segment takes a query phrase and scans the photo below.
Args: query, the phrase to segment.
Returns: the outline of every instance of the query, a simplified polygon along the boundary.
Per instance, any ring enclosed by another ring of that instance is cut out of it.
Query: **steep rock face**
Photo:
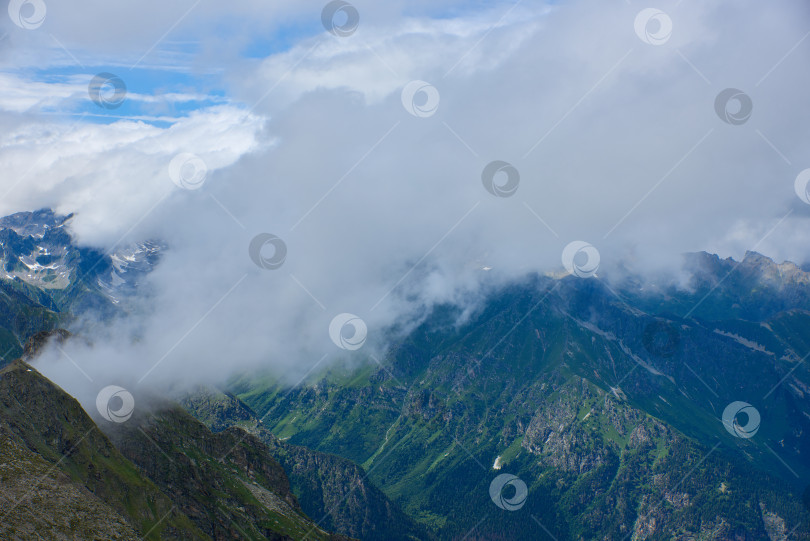
[[[306,448],[284,444],[279,449],[280,459],[295,480],[300,493],[307,495],[307,508],[333,530],[366,540],[382,539],[397,540],[401,539],[430,538],[422,529],[417,527],[404,513],[367,479],[367,474],[352,462],[338,456],[312,451]],[[272,436],[267,430],[262,439],[267,440]]]
[[[761,282],[766,285],[774,287],[797,286],[805,286],[810,285],[810,273],[806,272],[794,263],[788,261],[781,263],[777,263],[770,258],[756,252],[751,251],[747,251],[740,266],[745,271],[753,278]]]
[[[248,431],[268,446],[274,456],[283,466],[290,479],[293,489],[297,493],[304,511],[326,529],[365,540],[430,539],[430,535],[414,523],[376,487],[369,482],[367,474],[355,464],[344,458],[285,443],[277,438],[259,421],[254,412],[231,394],[219,392],[209,388],[200,387],[186,397],[182,403],[195,416],[216,431],[232,430],[231,426],[238,426]]]
[[[588,419],[593,412],[593,408],[585,414],[587,418],[579,419],[579,412],[582,407],[595,399],[587,383],[583,381],[580,386],[559,389],[557,398],[541,405],[528,425],[521,445],[530,452],[541,457],[541,463],[563,471],[581,474],[592,471],[607,463],[609,454],[616,454],[617,450],[611,441],[604,441],[583,428],[579,423]],[[607,409],[614,405],[606,396],[603,401],[596,400],[595,407],[603,407]],[[624,423],[616,422],[613,428],[624,429]],[[611,420],[618,421],[617,416],[611,416]]]
[[[635,300],[651,311],[668,312],[683,316],[688,313],[698,318],[710,320],[740,318],[756,321],[768,319],[781,311],[807,307],[810,300],[810,274],[791,262],[777,263],[771,259],[758,253],[749,251],[740,262],[730,258],[722,259],[715,255],[703,252],[686,254],[684,268],[692,275],[686,286],[667,285],[663,284],[658,287],[644,287],[648,285],[630,279],[624,285],[626,291],[621,292],[632,294],[633,289],[643,288],[644,295],[635,296]]]
[[[64,225],[74,215],[70,214],[65,216],[56,215],[51,209],[42,209],[32,212],[19,212],[8,216],[0,217],[0,229],[8,229],[23,237],[28,237],[41,238],[49,231]]]
[[[574,378],[561,384],[552,384],[548,404],[541,407],[526,432],[522,446],[537,456],[541,475],[554,477],[554,487],[562,491],[563,507],[575,512],[568,538],[589,538],[595,535],[605,539],[744,539],[764,539],[779,531],[780,525],[791,523],[800,537],[810,535],[801,525],[801,513],[789,497],[773,507],[774,496],[790,494],[791,489],[758,473],[746,472],[744,466],[728,462],[719,455],[719,443],[711,449],[695,444],[656,419],[644,414],[611,394],[603,393],[587,381]],[[757,507],[768,508],[771,514],[750,513]]]
[[[674,437],[664,424],[646,416],[638,410],[626,406],[619,398],[592,385],[586,380],[575,379],[575,383],[554,386],[551,398],[541,404],[526,429],[521,445],[529,452],[539,457],[541,464],[567,472],[583,474],[593,471],[615,460],[624,448],[637,451],[645,451],[655,446],[657,441]]]

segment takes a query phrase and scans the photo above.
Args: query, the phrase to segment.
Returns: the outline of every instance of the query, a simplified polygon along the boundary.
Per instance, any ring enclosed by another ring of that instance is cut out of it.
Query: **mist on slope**
[[[392,326],[405,331],[438,303],[457,303],[470,308],[482,299],[482,283],[501,284],[533,272],[563,272],[562,254],[572,241],[588,242],[598,251],[601,270],[628,268],[654,276],[678,275],[682,252],[704,250],[739,258],[750,248],[779,259],[806,261],[809,207],[796,196],[793,179],[810,164],[806,125],[809,42],[802,42],[809,8],[797,2],[662,3],[673,30],[664,36],[655,20],[639,35],[634,26],[641,6],[576,1],[560,3],[499,4],[460,16],[452,3],[439,18],[439,7],[356,4],[362,22],[351,36],[339,37],[320,29],[283,50],[260,58],[230,59],[203,30],[220,13],[209,7],[178,27],[178,33],[200,40],[199,53],[187,62],[218,72],[228,89],[227,103],[205,108],[165,126],[125,118],[108,124],[58,122],[41,113],[55,95],[20,72],[0,76],[0,86],[39,91],[44,98],[33,104],[0,98],[7,130],[0,140],[4,213],[45,206],[76,214],[73,230],[80,243],[109,248],[125,240],[159,238],[171,246],[145,286],[151,293],[129,320],[81,327],[91,344],[77,340],[47,351],[36,365],[75,396],[94,397],[100,387],[116,382],[133,388],[222,380],[234,372],[272,369],[293,385],[312,370],[340,359],[383,359]],[[345,313],[356,315],[367,327],[367,339],[360,349],[341,349],[330,337],[330,322]],[[170,164],[180,152],[198,155],[208,172],[201,186],[186,190],[171,181]],[[261,269],[248,254],[252,239],[264,233],[277,236],[286,246],[286,259]],[[727,88],[741,89],[754,106],[750,116],[738,121],[739,101],[717,111],[716,97]],[[86,89],[79,82],[61,89],[57,103],[69,109]],[[320,4],[294,11],[294,16],[320,24]],[[481,176],[495,160],[511,165],[493,177]],[[75,47],[101,47],[75,36]],[[120,55],[139,47],[124,40]],[[248,31],[262,30],[254,20]]]

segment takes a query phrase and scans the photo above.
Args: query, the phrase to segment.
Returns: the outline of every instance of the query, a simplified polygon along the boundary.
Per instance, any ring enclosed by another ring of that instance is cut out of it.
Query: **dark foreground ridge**
[[[16,361],[0,371],[0,421],[3,497],[6,502],[0,515],[0,539],[261,539],[284,540],[298,539],[345,540],[350,538],[331,534],[316,526],[301,510],[284,471],[264,444],[237,428],[216,435],[177,406],[167,405],[151,413],[141,412],[124,424],[99,428],[77,402],[24,362]]]

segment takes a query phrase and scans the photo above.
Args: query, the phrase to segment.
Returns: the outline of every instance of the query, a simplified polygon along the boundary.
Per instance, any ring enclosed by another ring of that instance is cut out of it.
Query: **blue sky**
[[[60,103],[53,103],[41,108],[40,112],[49,115],[83,116],[84,121],[92,123],[108,123],[127,118],[165,127],[175,119],[184,117],[194,111],[229,102],[225,73],[227,65],[200,63],[201,43],[205,40],[192,25],[178,25],[146,51],[142,48],[94,50],[56,36],[46,23],[39,29],[28,31],[6,24],[6,34],[40,48],[41,53],[34,62],[29,60],[4,62],[1,71],[29,82],[70,85],[85,84],[97,73],[111,73],[125,81],[129,97],[118,107],[109,110],[97,105],[79,92]],[[209,23],[206,32],[214,32],[218,39],[225,41],[238,38],[241,43],[236,61],[253,62],[290,50],[297,42],[325,32],[319,20],[308,17],[297,17],[276,25],[271,32],[243,34],[245,19],[227,15]],[[31,39],[29,32],[39,32],[39,40]],[[48,18],[55,18],[54,10],[49,10]],[[165,18],[164,26],[171,24],[171,18]]]
[[[125,80],[128,96],[118,108],[107,109],[98,105],[83,95],[55,107],[43,108],[42,112],[46,114],[65,114],[84,116],[87,122],[109,123],[124,118],[136,119],[161,126],[167,125],[175,119],[186,116],[193,111],[228,102],[220,79],[214,74],[205,75],[176,71],[135,68],[131,70],[101,65],[92,67],[99,73],[105,72],[117,75]],[[33,80],[51,83],[68,83],[76,81],[89,82],[92,76],[87,69],[79,67],[62,67],[33,71],[30,75]],[[189,99],[160,99],[167,94],[186,94]],[[155,97],[154,101],[143,101],[139,96]]]
[[[229,102],[232,98],[232,71],[245,73],[265,60],[288,52],[297,46],[326,34],[319,17],[320,2],[310,2],[292,7],[294,3],[278,3],[281,16],[263,15],[262,9],[248,7],[241,11],[224,8],[218,10],[190,1],[178,4],[174,12],[163,14],[158,2],[151,8],[145,3],[142,12],[153,12],[155,16],[149,18],[150,27],[133,37],[123,15],[114,19],[122,38],[119,43],[92,38],[94,24],[111,25],[111,6],[96,6],[99,23],[85,21],[91,36],[67,25],[63,18],[64,6],[49,3],[45,23],[35,30],[23,30],[6,22],[2,29],[11,37],[13,56],[0,63],[0,71],[33,82],[73,84],[103,72],[111,73],[124,80],[131,97],[117,109],[107,110],[79,97],[78,93],[61,104],[51,103],[41,111],[47,114],[83,115],[87,122],[108,123],[127,117],[163,126],[196,110]],[[458,21],[510,11],[523,2],[489,2],[461,0],[445,2],[408,2],[386,6],[358,4],[364,22],[395,27],[397,19],[419,21]],[[543,3],[526,1],[525,6],[542,6]],[[107,31],[113,37],[116,31],[112,25]],[[18,47],[23,47],[24,57],[17,54]],[[146,100],[147,95],[157,99]]]

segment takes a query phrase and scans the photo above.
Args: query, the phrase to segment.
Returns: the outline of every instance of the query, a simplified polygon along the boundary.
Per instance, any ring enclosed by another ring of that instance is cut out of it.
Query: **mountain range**
[[[805,359],[810,351],[810,274],[794,263],[780,263],[750,251],[740,262],[700,252],[684,257],[687,283],[654,282],[628,272],[614,279],[532,274],[516,282],[494,287],[471,315],[454,305],[436,306],[406,337],[395,339],[379,363],[357,351],[291,389],[277,373],[239,373],[217,387],[194,387],[179,397],[156,397],[121,424],[98,418],[36,371],[36,350],[48,340],[72,340],[65,330],[78,314],[127,315],[127,301],[168,248],[155,240],[105,252],[75,245],[70,233],[70,217],[43,210],[0,218],[0,246],[5,277],[0,279],[0,341],[6,365],[0,376],[3,484],[7,507],[0,523],[3,538],[58,538],[341,539],[810,539],[810,437],[810,373]]]
[[[334,369],[292,392],[272,378],[235,377],[228,388],[262,417],[272,432],[289,442],[348,457],[369,470],[371,479],[410,514],[447,538],[509,539],[517,532],[527,537],[569,539],[760,539],[807,538],[808,517],[800,499],[809,478],[810,410],[806,356],[810,348],[810,314],[807,310],[808,274],[792,264],[779,264],[751,252],[740,262],[700,253],[686,258],[694,276],[688,287],[650,287],[631,277],[613,286],[603,280],[533,276],[494,292],[479,312],[460,325],[454,307],[441,307],[383,359],[362,369]],[[520,511],[507,512],[493,505],[487,489],[501,471],[517,476],[527,485],[528,495]],[[749,416],[734,404],[752,405],[757,430],[743,434]]]

